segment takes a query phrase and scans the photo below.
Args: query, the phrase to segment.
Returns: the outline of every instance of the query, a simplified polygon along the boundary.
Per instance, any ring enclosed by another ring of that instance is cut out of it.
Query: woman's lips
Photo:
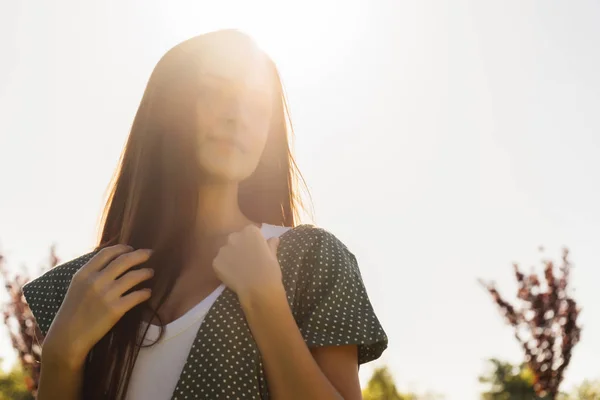
[[[217,147],[225,149],[236,149],[243,152],[244,150],[243,146],[237,141],[232,139],[224,138],[211,138],[210,141],[214,143]]]

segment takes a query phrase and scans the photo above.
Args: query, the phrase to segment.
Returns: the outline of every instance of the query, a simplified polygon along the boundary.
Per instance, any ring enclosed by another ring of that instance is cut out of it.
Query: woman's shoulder
[[[44,272],[44,273],[28,282],[23,287],[24,291],[30,291],[36,288],[45,288],[52,287],[55,289],[59,289],[66,285],[68,288],[73,275],[91,259],[96,252],[94,251],[85,254],[66,262],[60,264]]]
[[[328,250],[328,248],[333,250],[340,251],[349,252],[349,250],[345,244],[335,235],[330,231],[324,228],[310,224],[301,224],[289,230],[281,236],[281,241],[284,247],[285,246],[296,250],[313,251],[320,249]]]
[[[68,289],[74,274],[93,257],[96,252],[94,251],[60,264],[46,271],[41,275],[24,284],[22,288],[23,295],[37,322],[43,335],[45,336],[55,315],[60,307]]]
[[[310,225],[301,225],[289,231],[282,238],[279,246],[284,282],[294,317],[306,343],[311,348],[327,346],[358,345],[358,363],[362,364],[378,358],[387,347],[388,339],[374,311],[361,275],[356,257],[339,238],[326,229]]]
[[[297,273],[300,269],[314,279],[318,277],[330,277],[340,273],[345,274],[350,273],[360,275],[356,257],[340,239],[330,231],[324,228],[313,225],[304,224],[291,229],[280,237],[279,254],[283,269]]]

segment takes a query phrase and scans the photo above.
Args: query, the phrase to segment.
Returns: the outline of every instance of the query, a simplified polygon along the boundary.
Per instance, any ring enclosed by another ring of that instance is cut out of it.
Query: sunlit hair
[[[169,50],[157,64],[150,78],[137,112],[114,178],[103,214],[101,231],[97,249],[120,243],[128,244],[136,248],[150,248],[154,250],[151,259],[142,266],[155,269],[155,277],[133,288],[151,287],[153,295],[160,298],[158,309],[152,310],[155,316],[173,287],[190,245],[197,215],[199,188],[203,180],[197,158],[196,99],[199,91],[198,76],[203,45],[214,39],[235,41],[237,46],[255,46],[251,39],[238,31],[224,30],[201,35],[186,41]],[[265,54],[270,67],[275,92],[271,124],[265,148],[257,168],[249,178],[239,184],[239,204],[242,212],[254,222],[293,227],[297,224],[301,207],[296,185],[303,182],[290,151],[289,140],[292,133],[288,110],[278,71],[272,60]],[[92,350],[86,359],[83,399],[124,399],[139,348],[139,336],[144,308],[149,307],[146,301],[128,312]],[[162,327],[158,341],[165,331]]]

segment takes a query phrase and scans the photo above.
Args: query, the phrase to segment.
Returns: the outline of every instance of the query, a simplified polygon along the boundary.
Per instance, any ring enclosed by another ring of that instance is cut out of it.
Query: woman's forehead
[[[199,77],[200,83],[208,83],[229,82],[239,85],[255,88],[269,88],[271,85],[271,80],[272,72],[266,55],[256,46],[247,42],[245,43],[211,41],[202,46],[201,53],[198,64]]]

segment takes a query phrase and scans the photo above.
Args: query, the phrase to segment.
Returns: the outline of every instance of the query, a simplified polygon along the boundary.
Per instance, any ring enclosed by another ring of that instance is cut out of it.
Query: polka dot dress
[[[283,281],[292,313],[308,347],[332,346],[354,344],[358,346],[358,362],[362,364],[378,358],[387,347],[388,339],[374,312],[366,292],[355,257],[335,236],[325,230],[308,225],[301,225],[283,234],[280,239],[278,258],[283,272]],[[261,355],[245,319],[235,292],[225,289],[212,306],[199,329],[171,399],[175,400],[194,399],[268,399],[269,395]],[[68,288],[72,275],[92,257],[92,253],[52,269],[23,287],[25,297],[43,334],[46,334]]]

